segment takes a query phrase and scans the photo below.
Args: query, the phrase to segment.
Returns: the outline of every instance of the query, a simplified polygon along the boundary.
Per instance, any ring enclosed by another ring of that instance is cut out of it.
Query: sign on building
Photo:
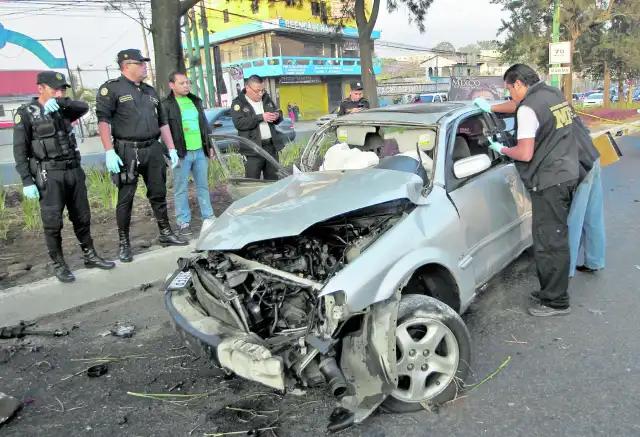
[[[504,80],[499,76],[466,76],[464,77],[451,77],[449,96],[449,100],[459,100],[457,101],[471,100],[480,97],[490,100],[502,100],[505,96]]]
[[[570,64],[572,60],[571,59],[571,42],[565,41],[566,42],[549,43],[549,64]]]

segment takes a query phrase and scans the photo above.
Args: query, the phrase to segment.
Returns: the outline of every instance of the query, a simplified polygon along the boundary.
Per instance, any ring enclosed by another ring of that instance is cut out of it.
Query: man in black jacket
[[[85,102],[75,101],[65,97],[66,88],[70,87],[62,74],[54,71],[45,71],[38,74],[37,81],[39,96],[18,109],[14,118],[13,152],[17,170],[23,182],[23,193],[26,198],[40,199],[40,209],[47,249],[53,262],[55,275],[62,282],[70,282],[75,280],[63,257],[61,231],[63,224],[63,211],[66,206],[74,231],[82,249],[85,267],[91,268],[112,269],[116,264],[105,260],[96,254],[90,232],[91,215],[85,182],[85,175],[80,165],[80,156],[72,129],[71,123],[78,119],[88,111],[88,106]]]
[[[208,125],[202,104],[202,100],[190,92],[190,81],[184,73],[175,72],[170,75],[169,84],[172,91],[161,103],[166,113],[174,144],[180,160],[174,171],[175,207],[178,230],[181,235],[187,236],[192,234],[190,226],[191,218],[191,212],[189,207],[188,190],[189,176],[192,175],[195,184],[198,203],[203,221],[201,231],[211,225],[214,217],[213,210],[211,204],[208,183],[208,159],[213,156],[213,150],[210,146]]]
[[[232,103],[231,113],[234,125],[238,131],[239,135],[252,141],[263,148],[277,161],[279,152],[284,146],[275,128],[282,120],[282,113],[275,105],[269,95],[265,92],[263,79],[255,74],[247,79],[244,90]],[[277,170],[262,157],[248,150],[244,149],[240,151],[246,156],[245,173],[246,178],[260,179],[261,173],[266,180],[277,180]]]

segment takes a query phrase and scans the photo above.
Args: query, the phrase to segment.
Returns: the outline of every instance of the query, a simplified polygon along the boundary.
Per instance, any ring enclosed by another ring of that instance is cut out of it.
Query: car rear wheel
[[[404,295],[399,305],[396,332],[396,361],[398,377],[398,385],[382,404],[384,408],[392,412],[407,412],[420,410],[426,405],[437,405],[453,399],[458,395],[470,370],[471,348],[470,335],[461,317],[449,306],[431,297],[414,294]]]

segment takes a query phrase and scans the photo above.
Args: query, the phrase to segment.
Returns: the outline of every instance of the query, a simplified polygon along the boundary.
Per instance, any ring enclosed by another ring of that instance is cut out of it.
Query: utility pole
[[[554,0],[554,9],[552,31],[552,42],[556,43],[559,42],[560,32],[560,0]],[[560,88],[561,76],[559,75],[551,75],[551,86],[555,87]],[[558,64],[553,66],[559,66]]]
[[[211,57],[211,51],[209,41],[209,36],[207,18],[204,1],[200,3],[201,17],[201,24],[203,35],[204,49],[205,61],[206,65],[208,98],[209,107],[211,108],[215,107],[214,80]]]
[[[197,28],[196,13],[195,9],[192,9],[191,12],[192,28],[193,44],[195,51],[194,59],[198,60],[197,66],[199,86],[201,93],[199,97],[203,100],[207,101],[207,95],[204,80],[204,75],[202,66],[201,55],[201,49],[198,36]]]
[[[140,22],[143,39],[144,47],[144,56],[150,59],[150,53],[148,41],[147,34],[144,24],[144,16],[141,9],[138,8]],[[150,79],[152,87],[155,83],[155,77],[152,63],[150,60],[149,65]]]
[[[189,63],[189,77],[191,81],[193,86],[194,94],[200,96],[200,91],[198,86],[197,75],[194,62],[195,56],[192,43],[191,36],[191,27],[190,18],[189,14],[184,16],[185,32],[185,37],[187,49],[187,59]]]
[[[109,79],[110,81],[109,68],[108,66],[105,66],[105,70],[107,77],[108,81]]]
[[[80,90],[82,90],[84,89],[84,85],[82,80],[81,69],[78,65],[77,68],[78,79],[80,83]]]

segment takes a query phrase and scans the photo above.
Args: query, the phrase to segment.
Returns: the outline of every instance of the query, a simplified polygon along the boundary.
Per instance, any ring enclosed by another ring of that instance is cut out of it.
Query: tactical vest
[[[542,82],[538,82],[530,87],[525,97],[518,106],[524,105],[532,109],[538,118],[539,126],[535,137],[533,158],[529,162],[517,161],[516,166],[526,187],[531,190],[542,190],[554,185],[578,179],[579,175],[578,152],[573,127],[573,113],[571,107],[555,88],[549,86]]]
[[[76,158],[76,143],[74,134],[72,133],[70,124],[66,123],[58,114],[52,115],[42,115],[39,107],[35,105],[28,105],[27,111],[32,129],[32,136],[31,147],[33,155],[38,161],[60,160],[64,160]]]

